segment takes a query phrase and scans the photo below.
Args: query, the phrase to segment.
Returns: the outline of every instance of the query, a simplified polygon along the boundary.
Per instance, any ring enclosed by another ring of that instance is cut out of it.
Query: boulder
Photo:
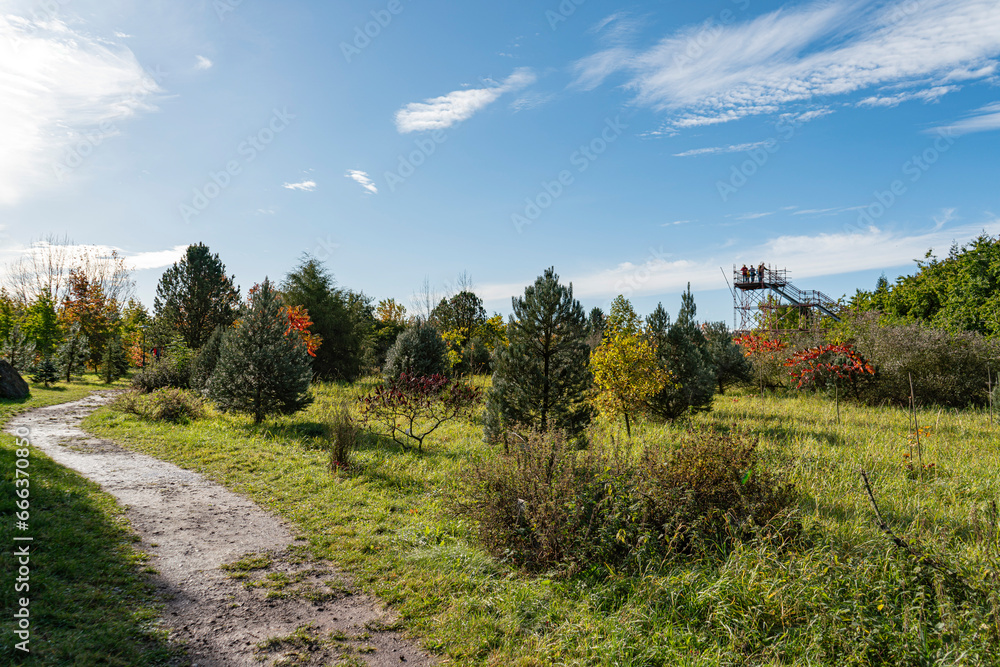
[[[0,359],[0,398],[7,399],[21,399],[26,398],[30,395],[29,387],[27,383],[8,361]]]

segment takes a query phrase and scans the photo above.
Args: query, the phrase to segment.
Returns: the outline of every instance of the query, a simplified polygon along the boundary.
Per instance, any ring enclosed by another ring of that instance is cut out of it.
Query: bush
[[[876,369],[874,381],[866,384],[860,393],[861,399],[868,404],[883,404],[908,405],[910,397],[910,375],[913,381],[914,394],[918,404],[957,407],[986,404],[987,398],[986,388],[988,369],[1000,369],[1000,343],[973,332],[954,333],[920,324],[883,325],[875,313],[867,313],[849,322],[848,329],[858,351],[873,363]]]
[[[410,376],[426,377],[436,375],[447,375],[449,370],[447,359],[447,346],[437,330],[429,325],[420,325],[407,329],[399,334],[387,354],[383,372],[383,376],[387,384],[394,383],[404,373]]]
[[[713,433],[693,433],[670,454],[651,447],[633,459],[611,446],[597,446],[581,452],[569,447],[561,433],[534,435],[511,444],[507,454],[474,463],[466,472],[467,498],[456,503],[458,511],[478,522],[481,541],[495,555],[535,569],[561,565],[573,570],[609,565],[619,569],[640,570],[650,563],[685,555],[714,553],[733,543],[763,535],[785,537],[798,531],[798,523],[779,521],[797,502],[793,487],[765,468],[756,455],[756,441]]]
[[[177,337],[170,342],[159,358],[148,364],[132,377],[132,386],[140,391],[147,393],[163,388],[186,389],[190,387],[191,369],[194,353]]]
[[[136,415],[147,420],[183,423],[203,417],[205,413],[204,401],[201,397],[191,392],[174,388],[162,388],[146,394],[134,390],[120,394],[110,406],[117,411]]]
[[[362,418],[365,424],[371,426],[403,447],[416,442],[420,452],[424,439],[444,423],[469,414],[481,398],[481,391],[473,386],[438,375],[426,377],[408,375],[404,372],[392,385],[377,387],[369,394],[360,399]]]

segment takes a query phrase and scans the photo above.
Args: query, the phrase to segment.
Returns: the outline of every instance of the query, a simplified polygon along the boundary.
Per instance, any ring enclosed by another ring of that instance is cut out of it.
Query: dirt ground
[[[285,524],[246,499],[197,474],[87,434],[78,427],[85,416],[110,399],[100,393],[79,401],[37,409],[14,418],[6,427],[9,432],[21,427],[30,428],[32,444],[56,461],[93,480],[125,506],[131,522],[158,573],[151,575],[164,603],[163,622],[174,638],[186,644],[192,665],[200,667],[231,667],[257,665],[306,665],[363,664],[374,665],[435,665],[433,658],[394,631],[395,619],[372,597],[356,592],[347,576],[324,563],[310,559],[302,541]]]

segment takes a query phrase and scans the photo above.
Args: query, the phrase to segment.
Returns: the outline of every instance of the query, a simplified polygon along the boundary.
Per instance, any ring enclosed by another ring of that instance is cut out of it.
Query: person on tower
[[[765,263],[761,262],[758,269],[758,275],[762,286],[764,285],[765,271]]]
[[[755,267],[751,265],[749,269],[750,278],[750,282],[755,282],[756,278],[756,271]]]
[[[741,269],[742,281],[743,283],[747,282],[748,278],[748,267],[744,263]]]

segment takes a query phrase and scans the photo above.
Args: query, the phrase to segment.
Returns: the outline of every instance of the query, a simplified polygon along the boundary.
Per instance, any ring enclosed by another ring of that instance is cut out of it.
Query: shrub
[[[459,512],[477,521],[482,542],[495,555],[536,569],[562,565],[572,570],[609,565],[621,569],[641,569],[650,563],[690,554],[705,555],[724,549],[733,542],[764,535],[785,537],[798,531],[797,522],[777,520],[796,504],[794,488],[764,466],[756,455],[756,441],[713,433],[693,433],[668,454],[651,447],[632,459],[607,444],[579,452],[568,446],[560,433],[545,435],[535,434],[512,443],[507,453],[472,464],[466,473],[466,498],[455,503]]]
[[[362,418],[367,425],[374,425],[379,431],[405,448],[408,442],[416,442],[421,452],[424,439],[444,423],[469,413],[482,396],[478,388],[438,375],[424,377],[408,375],[404,372],[392,385],[376,387],[374,391],[360,399]]]
[[[136,415],[142,418],[154,421],[165,421],[175,423],[183,423],[203,417],[205,413],[204,401],[201,397],[191,392],[174,388],[161,388],[147,394],[131,391],[122,393],[111,404],[112,409],[122,412]]]
[[[55,364],[50,356],[46,356],[37,364],[31,377],[32,381],[36,383],[41,383],[48,387],[59,380],[59,373]]]
[[[439,333],[434,327],[425,324],[409,328],[400,333],[387,353],[383,373],[386,383],[392,384],[404,373],[409,376],[424,377],[448,374],[449,366],[447,359],[447,345]]]
[[[792,485],[783,482],[779,475],[762,463],[756,452],[757,441],[747,437],[708,432],[691,434],[670,453],[651,448],[644,452],[636,475],[639,495],[646,500],[642,522],[647,525],[661,527],[663,540],[668,551],[703,552],[754,536],[777,516],[796,504],[796,495]]]
[[[986,387],[988,370],[1000,368],[1000,344],[973,332],[954,333],[920,324],[894,325],[883,324],[875,313],[869,313],[854,319],[848,328],[858,351],[873,363],[876,369],[875,379],[860,391],[861,399],[868,404],[885,404],[908,405],[910,396],[910,375],[913,381],[914,394],[918,404],[933,404],[951,407],[982,405],[987,401]]]
[[[190,387],[191,369],[194,354],[179,337],[175,337],[166,347],[159,358],[148,364],[132,377],[132,386],[146,394],[157,389],[165,388],[186,389]]]

